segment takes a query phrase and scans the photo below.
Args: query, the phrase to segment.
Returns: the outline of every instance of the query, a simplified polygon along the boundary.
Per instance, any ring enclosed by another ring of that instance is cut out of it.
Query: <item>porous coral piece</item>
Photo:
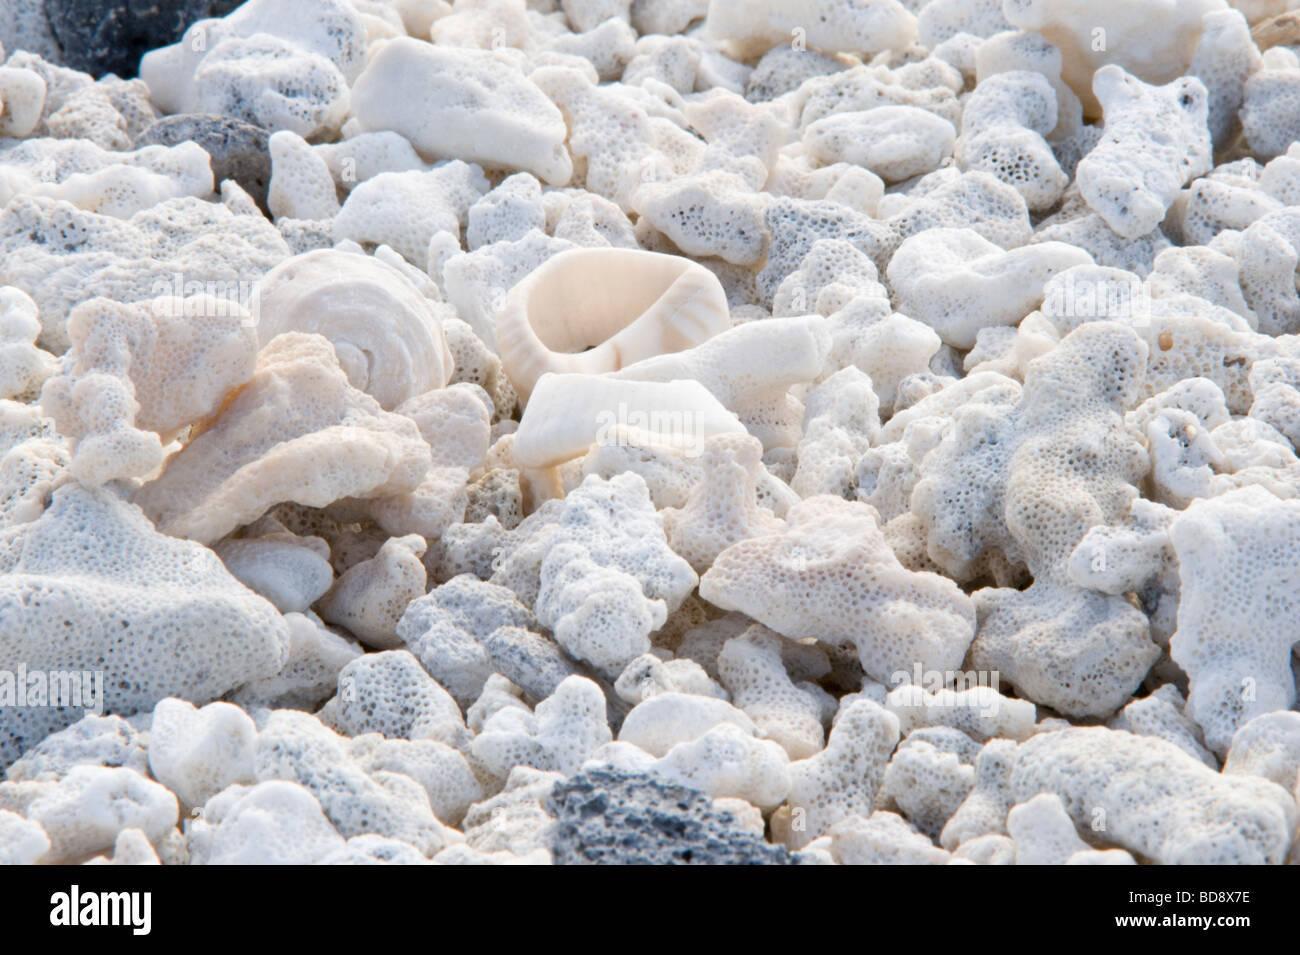
[[[364,71],[357,80],[352,93],[353,114],[362,131],[395,130],[428,157],[460,159],[492,167],[529,171],[553,186],[567,185],[574,167],[564,144],[567,130],[559,109],[509,58],[496,52],[427,44],[404,36],[373,47]]]
[[[795,270],[784,279],[775,293],[772,309],[773,316],[796,316],[814,313],[829,316],[868,297],[880,300],[880,314],[889,314],[888,291],[878,282],[879,274],[873,261],[850,242],[839,239],[822,239],[813,245]]]
[[[270,181],[266,191],[266,205],[274,217],[301,220],[330,220],[339,212],[340,206],[334,180],[325,159],[314,151],[304,138],[289,130],[282,130],[270,135],[267,144],[272,166]]]
[[[343,667],[338,676],[338,693],[331,705],[330,718],[337,728],[351,736],[377,731],[386,738],[409,739],[430,738],[462,742],[464,723],[459,707],[449,693],[424,671],[415,657],[404,649],[361,655]]]
[[[876,259],[879,268],[887,265],[886,255],[892,252],[902,240],[925,230],[935,228],[969,228],[1004,249],[1011,250],[1027,243],[1034,237],[1025,200],[1016,190],[989,173],[980,171],[960,172],[954,168],[945,168],[922,178],[906,192],[896,192],[882,199],[877,214],[887,217],[886,224],[891,234]]]
[[[0,135],[9,138],[22,139],[31,134],[41,119],[46,93],[46,84],[37,72],[9,67],[0,67]]]
[[[1249,411],[1249,416],[1273,427],[1290,440],[1293,446],[1300,444],[1300,359],[1279,357],[1257,359],[1251,366],[1249,383],[1254,399]]]
[[[1003,836],[1006,832],[1006,819],[1013,802],[1010,787],[1010,778],[1017,750],[1016,743],[1009,739],[992,739],[987,742],[976,757],[974,784],[961,804],[950,816],[939,836],[939,842],[944,848],[955,852],[960,847],[989,837]]]
[[[321,599],[317,607],[323,620],[346,629],[369,647],[388,650],[401,646],[402,641],[396,631],[397,625],[409,603],[424,594],[427,581],[426,571],[421,559],[427,548],[427,541],[417,533],[387,540],[375,556],[350,567]]]
[[[1014,865],[1015,857],[1015,843],[1009,836],[993,834],[977,837],[955,849],[947,864],[954,865],[968,864],[979,865]]]
[[[510,175],[473,205],[469,210],[465,237],[468,250],[472,251],[499,241],[513,241],[523,238],[531,229],[544,229],[547,219],[541,185],[533,174],[524,172]]]
[[[1300,714],[1293,711],[1272,711],[1255,717],[1238,729],[1232,739],[1223,768],[1224,774],[1249,775],[1269,779],[1291,792],[1295,791],[1300,764]]]
[[[1139,395],[1148,348],[1132,331],[1113,323],[1099,322],[1080,327],[1046,355],[1031,361],[1020,400],[969,406],[954,416],[954,427],[923,460],[924,475],[912,493],[912,508],[926,529],[927,554],[960,580],[983,571],[992,548],[1013,565],[1024,562],[1035,582],[1027,591],[1005,588],[976,591],[979,626],[970,659],[978,670],[996,670],[1027,698],[1071,714],[1108,713],[1126,701],[1157,655],[1146,618],[1122,597],[1081,590],[1068,579],[1069,558],[1080,539],[1095,524],[1117,524],[1125,518],[1147,466],[1145,451],[1125,427],[1121,413]]]
[[[897,182],[932,171],[951,157],[957,133],[951,122],[933,113],[915,106],[880,106],[866,111],[837,112],[808,125],[803,132],[803,143],[810,156],[825,165],[842,162],[863,166],[888,182]]]
[[[809,392],[806,399],[803,435],[796,450],[797,467],[789,483],[793,491],[803,497],[827,494],[850,498],[855,478],[855,466],[879,432],[878,399],[869,377],[857,367],[850,366],[836,372]]]
[[[1272,711],[1289,709],[1296,700],[1296,684],[1290,661],[1292,647],[1300,638],[1296,612],[1284,582],[1289,572],[1286,559],[1277,557],[1294,547],[1300,530],[1300,502],[1279,500],[1262,487],[1247,487],[1194,503],[1170,524],[1170,538],[1178,558],[1181,591],[1177,630],[1169,642],[1172,657],[1189,675],[1187,713],[1204,730],[1206,746],[1224,756],[1236,731],[1253,717]]]
[[[460,823],[469,807],[483,798],[484,792],[465,755],[445,743],[430,739],[386,739],[378,734],[364,734],[353,739],[350,748],[351,755],[368,773],[393,772],[408,776],[422,785],[428,794],[432,810],[439,820],[448,825],[456,825]]]
[[[1170,742],[1097,727],[1041,733],[1020,745],[1011,776],[1011,791],[1016,802],[1024,802],[1041,792],[1057,794],[1077,827],[1103,826],[1106,840],[1128,850],[1137,858],[1163,864],[1280,864],[1290,842],[1297,812],[1292,796],[1275,783],[1253,777],[1219,775]]]
[[[721,553],[701,581],[701,597],[725,609],[739,610],[795,640],[811,636],[829,644],[855,648],[865,671],[883,683],[898,671],[911,672],[914,661],[922,661],[922,669],[954,670],[960,665],[974,631],[974,608],[953,582],[931,573],[914,574],[902,566],[885,540],[875,510],[868,505],[820,495],[795,504],[786,515],[787,526],[781,531],[741,541]]]
[[[124,220],[80,210],[69,202],[39,197],[16,197],[0,214],[0,282],[20,288],[38,304],[41,329],[40,346],[60,354],[70,346],[66,326],[69,311],[84,301],[87,287],[117,302],[139,302],[169,295],[214,294],[224,303],[246,304],[257,278],[287,255],[288,248],[280,234],[243,194],[248,206],[207,202],[193,197],[166,200]],[[236,195],[223,187],[223,197]],[[31,235],[43,237],[32,243]]]
[[[183,700],[168,697],[155,705],[149,727],[149,772],[175,794],[183,808],[200,806],[232,784],[253,784],[256,728],[251,718],[238,707],[224,702],[210,703],[200,709]]]
[[[622,723],[618,736],[619,741],[633,744],[653,756],[663,758],[675,745],[697,739],[716,727],[725,723],[735,725],[756,737],[760,735],[754,723],[744,711],[723,700],[713,697],[675,692],[664,692],[647,698],[634,706]]]
[[[649,649],[648,635],[665,623],[667,613],[677,609],[699,579],[688,563],[668,548],[661,517],[655,512],[643,480],[627,473],[608,481],[592,475],[567,497],[540,567],[536,611],[539,622],[553,631],[555,638],[570,654],[615,678],[630,660]]]
[[[784,95],[798,89],[807,80],[816,76],[825,76],[845,69],[849,66],[842,58],[808,50],[798,50],[792,45],[783,44],[774,46],[760,58],[746,80],[744,94],[747,101],[755,103],[777,100]],[[654,0],[641,0],[649,4]]]
[[[383,411],[376,400],[350,386],[329,341],[317,335],[290,333],[277,337],[260,351],[256,373],[231,399],[214,422],[168,462],[161,475],[140,489],[135,499],[167,533],[209,542],[262,515],[274,505],[288,500],[318,508],[347,497],[385,497],[414,490],[431,464],[430,452],[411,419]]]
[[[596,71],[598,78],[603,82],[620,79],[628,63],[636,54],[637,32],[625,18],[609,17],[591,29],[574,33],[559,33],[544,39],[544,54],[533,57],[536,64],[555,62],[560,59],[555,54],[574,57],[587,61]],[[661,3],[651,5],[657,7],[665,6]]]
[[[1247,303],[1256,314],[1260,331],[1272,335],[1292,332],[1300,326],[1300,306],[1293,287],[1285,284],[1295,267],[1289,264],[1300,256],[1300,214],[1290,207],[1269,213],[1254,221],[1244,231],[1226,230],[1212,240],[1213,248],[1233,258],[1239,267],[1240,287]]]
[[[54,357],[35,345],[41,331],[36,304],[27,294],[16,288],[6,286],[0,288],[0,398],[26,401],[36,397],[45,380],[56,371]]]
[[[317,616],[298,613],[286,613],[284,619],[289,631],[288,655],[282,667],[272,676],[247,682],[230,695],[230,700],[247,709],[260,706],[297,708],[311,711],[336,691],[338,675],[342,668],[364,652],[359,644],[336,633],[323,625]]]
[[[1173,743],[1212,769],[1218,769],[1218,760],[1205,748],[1201,730],[1185,712],[1185,699],[1174,684],[1163,684],[1148,696],[1130,703],[1107,724],[1110,728],[1127,730],[1136,734],[1157,737]]]
[[[1245,84],[1262,66],[1261,51],[1265,49],[1253,40],[1247,18],[1240,9],[1212,10],[1202,18],[1201,33],[1195,53],[1188,67],[1188,72],[1201,79],[1209,91],[1208,127],[1215,146],[1224,145],[1236,126],[1238,112],[1243,104]]]
[[[1283,154],[1300,133],[1295,121],[1296,103],[1300,93],[1300,69],[1294,68],[1280,69],[1264,68],[1253,74],[1245,83],[1243,103],[1239,114],[1243,132],[1253,152],[1263,160]]]
[[[507,588],[480,580],[468,574],[461,574],[406,604],[396,628],[396,634],[427,670],[466,709],[479,696],[487,679],[494,671],[494,660],[484,642],[502,628],[537,629],[536,621],[531,611]]]
[[[195,99],[185,105],[198,112],[227,115],[270,130],[288,130],[304,137],[327,137],[339,128],[347,117],[351,97],[346,78],[328,58],[271,34],[255,34],[248,37],[231,37],[214,44],[194,73]]]
[[[409,141],[399,133],[389,130],[368,133],[349,130],[355,134],[337,142],[311,145],[312,152],[323,161],[333,180],[336,199],[340,192],[349,194],[358,185],[378,175],[388,172],[427,171],[431,166],[424,162]],[[293,139],[282,137],[282,141],[289,142]]]
[[[1042,793],[1014,807],[1007,814],[1007,829],[1015,844],[1015,865],[1064,865],[1076,854],[1092,851],[1090,846],[1080,838],[1060,798],[1054,793]]]
[[[870,700],[861,699],[852,703],[843,713],[830,733],[825,749],[807,759],[791,764],[788,802],[773,819],[773,833],[792,848],[798,849],[830,831],[837,823],[856,814],[869,814],[889,758],[899,740],[898,719]]]
[[[981,38],[985,38],[1008,29],[1009,25],[1003,16],[1001,2],[997,0],[936,0],[926,4],[917,12],[918,28],[917,43],[931,50],[956,35],[962,33]]]
[[[410,491],[370,498],[346,498],[333,505],[331,512],[342,522],[366,524],[372,522],[383,532],[402,537],[409,531],[430,540],[440,538],[448,527],[461,520],[468,505],[468,469],[457,467],[433,467],[428,470],[415,488]]]
[[[119,833],[115,841],[112,856],[102,855],[89,860],[86,865],[143,866],[161,865],[160,852],[168,855],[169,863],[173,858],[167,850],[180,843],[180,829],[172,829],[161,841],[160,847],[157,851],[142,830],[137,828],[128,828]]]
[[[750,717],[762,736],[780,744],[791,758],[796,760],[813,756],[823,748],[824,738],[819,697],[791,681],[782,658],[783,638],[757,625],[725,643],[718,658],[720,680],[730,693],[734,704]]]
[[[75,767],[49,791],[36,798],[27,809],[27,817],[42,828],[50,840],[50,849],[42,858],[45,862],[66,864],[80,862],[86,857],[111,848],[122,830],[133,828],[142,830],[151,842],[156,843],[176,824],[179,812],[176,797],[165,788],[131,769],[81,765]]]
[[[171,695],[203,704],[246,682],[274,674],[286,659],[288,629],[273,606],[238,583],[206,548],[157,533],[139,510],[108,492],[70,485],[57,491],[49,508],[38,520],[6,530],[0,538],[0,620],[0,657],[11,670],[21,660],[30,670],[87,671],[77,685],[99,700],[69,700],[64,685],[57,706],[4,707],[1,711],[0,762],[8,763],[31,744],[82,715],[81,707],[99,705],[109,712],[135,713]],[[98,689],[91,678],[94,670],[132,674],[130,680],[104,680]]]
[[[739,798],[763,810],[770,810],[783,803],[789,791],[788,757],[782,747],[773,741],[755,738],[752,731],[729,722],[723,722],[697,738],[674,746],[659,760],[635,767],[633,771],[650,771],[669,781],[700,790],[714,798]]]
[[[217,543],[213,548],[230,572],[247,587],[267,599],[283,614],[306,612],[331,586],[335,577],[329,560],[330,552],[328,543],[319,537],[299,537],[286,530],[262,536],[246,538],[227,538]]]
[[[191,824],[188,842],[192,865],[276,864],[293,865],[313,864],[344,848],[346,842],[323,813],[320,804],[310,791],[293,781],[269,780],[252,787],[232,787],[224,791],[206,805],[197,821]]]
[[[1042,242],[1006,251],[969,229],[932,228],[905,239],[890,260],[887,273],[899,310],[933,328],[944,342],[965,350],[974,346],[980,329],[1017,324],[1042,301],[1044,284],[1054,275],[1070,267],[1091,264],[1089,253],[1060,242]]]
[[[241,304],[209,296],[185,298],[165,297],[138,305],[120,304],[99,297],[75,308],[68,317],[67,332],[71,345],[57,373],[44,383],[41,406],[63,433],[76,439],[71,466],[73,475],[86,486],[97,486],[113,479],[151,475],[163,463],[162,446],[190,424],[204,421],[217,412],[229,394],[251,378],[256,364],[256,339],[250,315]]]
[[[1212,144],[1207,127],[1208,94],[1203,83],[1195,77],[1185,77],[1161,87],[1151,87],[1112,64],[1097,71],[1092,86],[1105,112],[1105,129],[1099,143],[1079,162],[1076,175],[1081,195],[1117,234],[1131,241],[1149,233],[1161,223],[1178,190],[1190,179],[1200,176],[1212,167]],[[1170,129],[1180,130],[1177,134],[1167,134]]]
[[[6,770],[6,778],[11,781],[58,781],[75,766],[84,765],[130,768],[143,775],[148,775],[148,734],[140,732],[131,722],[118,716],[99,716],[88,714],[70,726],[53,733],[28,750]]]
[[[863,307],[863,298],[857,298],[829,317],[832,345],[827,368],[857,367],[868,376],[879,403],[878,411],[883,416],[893,414],[904,381],[926,375],[931,381],[930,364],[942,347],[941,339],[929,326],[897,312],[879,318],[875,302],[869,302]]]
[[[259,783],[249,794],[256,793],[270,780],[282,780],[307,790],[337,833],[347,838],[372,833],[409,843],[428,857],[460,839],[459,834],[445,827],[433,814],[428,794],[422,785],[406,774],[380,770],[368,773],[350,753],[347,739],[334,733],[312,715],[292,710],[278,710],[267,713],[259,726],[255,756],[255,772]],[[204,810],[205,819],[225,815],[214,811],[213,803],[240,798],[240,789],[233,786],[209,802]]]
[[[881,783],[880,794],[886,805],[898,808],[909,822],[931,838],[937,837],[949,819],[963,802],[975,783],[976,774],[973,759],[978,747],[959,731],[950,729],[919,731],[902,741],[887,765]]]
[[[349,239],[365,248],[387,244],[407,262],[423,266],[428,261],[431,244],[440,237],[449,240],[459,249],[459,233],[466,223],[469,209],[489,188],[488,181],[478,165],[453,160],[433,169],[380,173],[354,187],[330,224],[329,237],[336,243]]]
[[[847,6],[828,0],[759,0],[739,6],[720,0],[710,0],[705,27],[706,36],[723,44],[724,51],[738,58],[754,57],[795,38],[824,53],[852,52],[857,53],[907,48],[916,37],[916,20],[904,5],[894,0],[867,0]]]
[[[766,261],[756,277],[757,303],[771,308],[777,289],[796,268],[819,240],[837,239],[846,241],[871,258],[880,267],[897,241],[889,225],[845,204],[829,199],[807,199],[782,196],[769,203],[765,215],[765,225],[771,237]]]
[[[553,694],[560,682],[572,675],[584,675],[580,667],[572,661],[554,641],[523,627],[502,626],[491,632],[482,642],[487,664],[495,673],[487,678],[485,685],[504,676],[535,703]]]
[[[629,428],[617,428],[614,433],[619,439],[600,443],[592,447],[581,461],[581,475],[569,475],[570,482],[592,474],[607,478],[626,471],[636,472],[644,479],[656,508],[682,508],[698,484],[701,472],[702,457],[694,446],[676,447],[660,444],[650,436]]]
[[[1036,708],[1031,701],[1011,698],[1001,695],[996,686],[974,686],[962,689],[944,688],[933,691],[916,684],[905,684],[892,689],[885,701],[885,707],[898,718],[903,736],[925,727],[948,727],[961,730],[978,742],[983,742],[995,737],[1020,741],[1034,734],[1037,716]]]
[[[687,560],[698,573],[704,573],[723,550],[741,540],[777,530],[779,522],[772,512],[758,503],[757,485],[764,472],[761,457],[762,445],[752,437],[739,435],[721,435],[706,440],[700,462],[702,470],[689,497],[681,508],[665,508],[661,511],[669,547]]]
[[[214,181],[208,154],[194,142],[170,146],[154,145],[127,152],[110,151],[84,140],[39,139],[16,141],[0,150],[0,164],[5,182],[0,187],[0,197],[7,201],[17,194],[38,195],[65,200],[87,210],[125,219],[166,199],[187,196],[206,198],[212,192]]]
[[[531,72],[529,79],[540,87],[561,112],[568,129],[567,147],[588,191],[616,203],[623,211],[631,211],[631,194],[644,182],[685,174],[693,169],[706,146],[667,117],[651,114],[643,103],[628,92],[636,87],[597,86],[593,78],[569,66],[545,66]]]
[[[7,61],[7,67],[33,73],[44,82],[44,101],[34,133],[54,138],[85,139],[106,149],[129,151],[132,142],[141,131],[157,119],[157,114],[149,103],[149,89],[141,80],[124,81],[115,76],[107,76],[96,82],[87,74],[55,65],[60,56],[55,52],[48,62],[35,52],[16,50]]]
[[[426,18],[430,24],[427,28],[408,31],[412,36],[430,37],[437,45],[485,49],[491,47],[506,47],[523,48],[529,44],[532,27],[525,4],[515,0],[469,0],[454,7],[445,3],[434,9],[422,11],[419,25],[424,28]],[[551,28],[557,33],[563,28],[563,20],[557,20]],[[548,6],[553,9],[559,4],[552,3]]]
[[[223,42],[247,38],[276,43],[273,48],[315,65],[318,71],[329,65],[346,93],[347,85],[355,81],[365,62],[367,39],[366,21],[352,4],[341,0],[256,0],[242,5],[223,18],[198,20],[188,27],[179,42],[150,51],[141,58],[140,73],[155,103],[166,113],[195,112],[200,100],[198,77],[208,58]],[[292,87],[283,98],[285,109],[294,107]],[[309,91],[310,85],[297,88],[298,93]],[[238,76],[238,67],[232,63],[232,71]]]
[[[867,816],[856,814],[837,823],[830,831],[830,853],[837,863],[843,865],[941,865],[949,862],[949,853],[933,844],[929,839],[896,813],[885,811],[877,811]]]
[[[350,838],[343,847],[330,852],[316,862],[317,865],[423,865],[432,864],[414,847],[401,841],[371,834]],[[452,851],[452,846],[442,852]]]
[[[473,756],[487,771],[502,779],[509,775],[514,767],[525,766],[571,775],[600,746],[612,738],[606,721],[605,700],[600,688],[588,678],[574,675],[567,678],[531,713],[525,708],[510,707],[500,710],[487,720],[471,745]]]
[[[1021,193],[1031,212],[1043,212],[1053,207],[1063,194],[1069,181],[1044,137],[1057,128],[1058,116],[1056,95],[1049,81],[1040,73],[1018,70],[995,73],[980,83],[965,104],[962,115],[961,136],[956,149],[958,160],[963,169],[989,172]]]
[[[778,162],[781,149],[789,140],[789,132],[776,110],[750,103],[736,93],[723,88],[716,87],[690,100],[683,109],[683,114],[690,126],[706,140],[708,147],[701,160],[701,169],[728,169],[755,186],[762,186]]]
[[[684,253],[700,258],[714,257],[736,265],[751,267],[761,264],[768,240],[764,219],[766,201],[743,176],[724,169],[711,169],[661,181],[651,178],[635,189],[630,198],[630,204],[640,217],[638,221],[656,228]]]
[[[47,855],[51,847],[50,839],[39,824],[7,810],[0,810],[0,864],[9,865],[35,865]]]

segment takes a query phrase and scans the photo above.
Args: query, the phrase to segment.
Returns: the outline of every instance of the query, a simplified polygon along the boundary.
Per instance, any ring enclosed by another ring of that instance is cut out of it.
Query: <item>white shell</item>
[[[516,431],[512,451],[516,463],[525,468],[550,468],[583,455],[596,443],[626,441],[638,445],[654,444],[699,453],[708,438],[718,433],[745,433],[744,427],[704,386],[694,381],[651,382],[629,381],[576,374],[561,375],[549,374],[541,378]]]
[[[580,248],[557,254],[510,290],[496,318],[496,335],[502,362],[516,390],[526,400],[541,376],[547,372],[593,374],[610,372],[646,358],[691,347],[730,327],[730,315],[724,290],[714,273],[686,258],[637,250],[614,248]]]
[[[330,341],[351,385],[373,396],[388,411],[407,399],[444,386],[453,371],[453,360],[441,327],[427,299],[395,268],[371,256],[325,248],[295,256],[275,267],[261,281],[256,309],[259,341],[263,346],[280,334],[293,331],[320,334]]]

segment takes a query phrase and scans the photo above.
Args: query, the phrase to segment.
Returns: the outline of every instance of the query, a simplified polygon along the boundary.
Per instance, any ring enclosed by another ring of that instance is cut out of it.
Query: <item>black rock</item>
[[[550,845],[555,865],[669,864],[674,865],[792,865],[798,861],[787,850],[738,827],[732,813],[716,810],[706,794],[652,776],[609,769],[585,771],[557,784],[547,802],[547,810],[557,818]]]
[[[136,148],[151,145],[174,146],[191,139],[211,155],[215,186],[225,179],[235,180],[266,212],[267,194],[272,168],[268,145],[269,133],[262,128],[234,118],[213,114],[196,113],[167,116],[155,123],[139,135],[135,143]]]
[[[125,79],[136,76],[140,58],[145,52],[175,43],[191,24],[201,19],[224,16],[241,4],[244,0],[45,0],[44,10],[54,38],[60,49],[65,65],[98,77],[112,72]]]

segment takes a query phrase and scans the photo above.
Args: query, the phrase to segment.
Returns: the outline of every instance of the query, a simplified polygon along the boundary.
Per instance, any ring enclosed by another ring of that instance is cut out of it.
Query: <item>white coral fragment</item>
[[[274,338],[259,354],[257,371],[210,426],[169,461],[162,474],[139,491],[135,500],[169,533],[212,542],[242,524],[255,520],[277,503],[291,501],[319,508],[346,497],[381,497],[414,490],[429,467],[431,455],[412,420],[383,411],[374,399],[350,386],[327,339],[295,332]]]
[[[1170,524],[1170,538],[1178,556],[1181,585],[1177,630],[1170,642],[1171,655],[1190,675],[1187,712],[1203,729],[1207,746],[1223,756],[1237,731],[1253,717],[1275,710],[1289,710],[1296,700],[1295,678],[1290,665],[1291,648],[1300,638],[1286,581],[1290,572],[1285,558],[1274,557],[1294,546],[1300,529],[1300,507],[1293,501],[1281,501],[1261,487],[1246,487],[1193,505]]]
[[[393,130],[402,134],[421,152],[432,158],[453,157],[498,168],[525,169],[554,186],[566,185],[572,173],[572,161],[564,145],[567,130],[559,110],[511,60],[496,52],[427,44],[401,36],[376,47],[353,89],[353,111],[363,131]]]
[[[1143,236],[1159,225],[1180,187],[1209,170],[1212,164],[1210,136],[1207,127],[1208,94],[1203,83],[1194,77],[1184,78],[1162,87],[1150,87],[1113,64],[1097,71],[1092,85],[1105,113],[1106,123],[1101,141],[1079,162],[1077,174],[1080,191],[1090,207],[1099,213],[1116,233],[1129,240]],[[1166,131],[1172,128],[1180,132],[1172,136]]]
[[[897,671],[911,672],[914,661],[922,661],[922,669],[953,670],[959,667],[974,631],[974,609],[969,600],[952,582],[933,573],[914,573],[901,566],[884,537],[873,507],[822,495],[802,501],[789,510],[785,529],[742,541],[722,552],[701,580],[701,596],[727,610],[739,610],[794,639],[812,636],[829,643],[855,648],[865,671],[884,683]]]

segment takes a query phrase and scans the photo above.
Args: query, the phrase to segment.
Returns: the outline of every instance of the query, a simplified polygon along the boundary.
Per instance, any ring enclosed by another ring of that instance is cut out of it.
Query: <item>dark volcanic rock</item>
[[[128,79],[136,75],[140,58],[145,52],[176,42],[189,25],[200,19],[223,16],[241,4],[244,0],[44,0],[45,15],[67,66],[99,77],[110,72]]]
[[[773,845],[738,826],[732,813],[716,810],[707,795],[647,774],[635,774],[609,769],[597,769],[578,774],[556,785],[547,803],[547,810],[557,818],[550,845],[555,865],[646,864],[705,865],[791,865],[797,860],[783,847]]]
[[[223,179],[233,179],[266,211],[267,191],[271,175],[271,160],[268,148],[268,131],[240,120],[213,114],[175,114],[174,115],[163,118],[141,133],[134,144],[137,148],[149,145],[173,146],[191,139],[208,152],[212,159],[214,183],[218,187]]]

